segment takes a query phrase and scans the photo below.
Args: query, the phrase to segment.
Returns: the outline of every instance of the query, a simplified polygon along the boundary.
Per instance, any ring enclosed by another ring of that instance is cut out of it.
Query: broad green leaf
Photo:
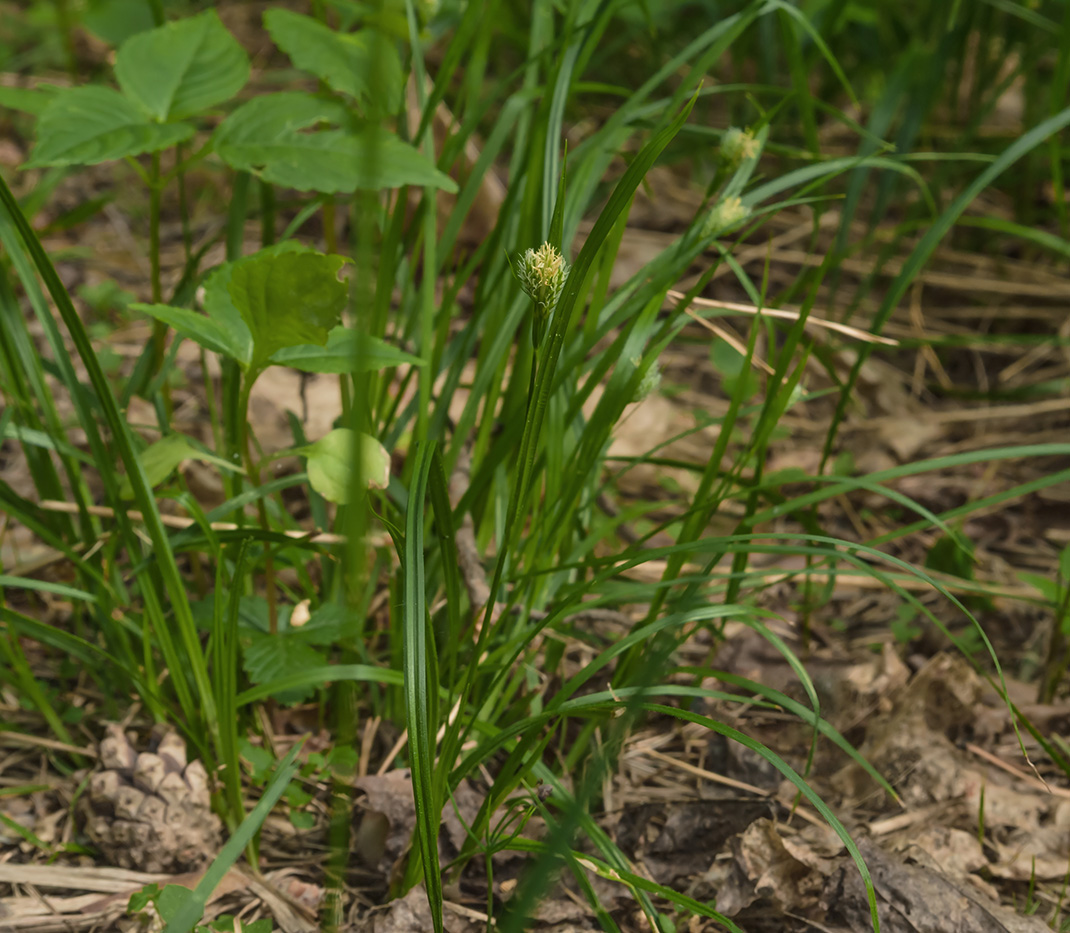
[[[118,51],[115,67],[116,77],[124,94],[138,103],[159,122],[185,118],[229,99],[243,87],[249,78],[249,63],[245,51],[224,26],[214,9],[201,14],[172,22],[129,38]]]
[[[58,92],[42,113],[37,125],[37,144],[26,168],[49,166],[89,165],[160,150],[188,139],[194,131],[192,126],[180,123],[163,125],[150,122],[136,105],[113,89],[96,86],[87,86]]]
[[[308,133],[299,130],[324,122],[348,123],[347,113],[336,102],[321,101],[307,94],[287,93],[258,97],[235,110],[219,127],[214,138],[214,149],[234,169],[253,172],[272,184],[303,191],[313,190],[326,193],[350,193],[359,189],[375,190],[410,185],[431,186],[454,192],[458,189],[451,178],[438,170],[429,158],[388,131],[373,127],[354,133],[347,130],[331,129]]]
[[[326,345],[330,329],[338,325],[347,300],[348,284],[337,277],[346,260],[341,256],[329,256],[314,252],[273,252],[267,255],[256,254],[233,263],[228,290],[230,297],[252,335],[253,346],[250,367],[257,371],[268,365],[272,355],[281,348],[304,344]]]
[[[332,89],[360,100],[366,100],[384,113],[395,113],[400,106],[403,81],[401,61],[395,46],[371,28],[355,34],[338,32],[313,18],[280,8],[270,10],[264,14],[264,24],[278,48],[288,56],[296,67],[320,78]]]
[[[293,616],[288,607],[281,607],[278,632],[272,634],[265,630],[255,630],[248,634],[248,643],[244,651],[243,666],[253,684],[259,685],[300,674],[311,669],[322,668],[327,660],[314,646],[330,647],[346,634],[351,634],[352,625],[347,625],[347,610],[335,604],[327,604],[313,613],[305,624],[298,626],[293,625]],[[298,687],[281,690],[275,695],[281,702],[290,703],[305,699],[314,692],[315,685],[305,684]]]
[[[331,331],[325,347],[305,344],[280,349],[270,359],[271,364],[286,365],[309,373],[350,373],[360,371],[372,371],[404,364],[423,365],[423,360],[394,347],[378,338],[362,334],[350,328],[339,327]],[[359,358],[356,352],[359,343]]]
[[[234,359],[247,369],[252,353],[252,339],[245,324],[237,313],[230,319],[222,315],[206,316],[185,308],[155,304],[133,303],[130,307],[167,324],[180,334],[215,352]]]
[[[34,88],[0,87],[0,107],[16,110],[38,116],[40,115],[61,89],[51,85],[45,85]]]
[[[337,504],[345,504],[349,502],[353,440],[353,432],[347,428],[337,428],[313,444],[299,450],[307,459],[307,470],[310,483],[314,490],[326,499]],[[363,434],[360,449],[363,462],[361,474],[370,485],[379,488],[385,488],[389,480],[390,457],[378,439]]]
[[[190,438],[180,433],[175,433],[163,437],[140,453],[138,458],[144,470],[150,486],[155,487],[164,481],[181,463],[192,459],[212,463],[221,468],[240,473],[239,467],[196,446]],[[128,477],[124,477],[119,493],[125,500],[133,497],[132,485]]]
[[[161,918],[166,922],[170,922],[193,896],[192,890],[186,886],[174,884],[168,884],[161,890],[155,900],[156,906]]]
[[[229,291],[234,263],[225,263],[210,272],[204,282],[204,309],[208,318],[221,324],[229,336],[230,346],[241,350],[233,355],[246,370],[252,359],[252,337],[240,311],[234,304]],[[254,255],[260,257],[280,255],[286,252],[312,252],[310,248],[294,240],[288,240],[260,250]]]
[[[343,124],[349,119],[347,109],[339,102],[302,92],[282,92],[258,96],[238,107],[220,124],[214,136],[214,149],[225,159],[228,148],[263,141],[269,141],[289,132],[322,123]]]
[[[251,682],[256,685],[301,673],[305,670],[323,666],[326,662],[325,656],[300,636],[300,629],[275,632],[275,634],[258,632],[251,634],[249,643],[244,651],[243,666]],[[312,685],[287,690],[276,695],[281,703],[295,703],[306,699],[314,693]]]
[[[81,16],[81,22],[84,27],[111,46],[116,47],[135,34],[152,29],[155,25],[150,4],[142,0],[91,0],[86,11]],[[171,6],[171,2],[164,5]]]
[[[294,624],[294,618],[291,614],[288,632],[292,632],[295,637],[299,637],[308,644],[319,646],[332,646],[342,638],[351,636],[359,629],[358,620],[349,609],[336,603],[327,603],[312,613],[305,624],[298,626]]]

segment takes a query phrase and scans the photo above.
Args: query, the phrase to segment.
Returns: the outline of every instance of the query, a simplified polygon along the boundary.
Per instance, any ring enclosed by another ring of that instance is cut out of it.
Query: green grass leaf
[[[435,710],[437,695],[437,663],[434,644],[430,638],[426,604],[425,575],[423,545],[424,502],[435,445],[421,444],[416,451],[406,517],[404,549],[404,645],[405,703],[416,820],[415,834],[418,844],[434,933],[443,933],[443,900],[438,851],[438,833],[441,817],[441,804],[437,798],[433,773],[435,754]]]
[[[164,149],[190,138],[194,131],[192,126],[180,123],[163,125],[151,122],[135,104],[112,88],[88,86],[58,92],[41,114],[37,126],[37,142],[30,160],[22,167],[33,168],[48,166],[90,165]]]
[[[397,49],[371,28],[355,34],[337,32],[314,18],[284,9],[271,9],[264,14],[264,25],[278,48],[288,56],[296,67],[320,78],[333,90],[373,104],[384,113],[394,113],[400,105],[404,77]]]
[[[288,786],[298,768],[295,760],[304,743],[297,741],[279,765],[260,800],[224,846],[189,896],[164,928],[164,933],[189,933],[203,914],[204,909],[209,897],[255,835],[271,810]]]
[[[248,58],[244,50],[224,26],[214,9],[201,14],[175,21],[131,37],[121,46],[116,59],[115,72],[119,85],[126,97],[138,104],[158,122],[189,117],[233,97],[248,81],[250,69]]]

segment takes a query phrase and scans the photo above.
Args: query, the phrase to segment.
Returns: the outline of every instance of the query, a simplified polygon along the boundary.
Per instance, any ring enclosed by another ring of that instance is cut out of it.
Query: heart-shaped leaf
[[[246,52],[224,26],[214,9],[201,14],[175,21],[131,37],[121,47],[116,58],[115,75],[126,97],[140,104],[158,122],[191,116],[234,96],[248,80],[250,69]]]
[[[90,165],[163,149],[192,137],[194,130],[189,124],[161,124],[150,122],[136,105],[115,90],[99,86],[87,86],[58,92],[44,109],[37,123],[37,142],[31,158],[24,167],[28,168],[49,166]]]
[[[234,262],[227,291],[252,335],[253,346],[250,368],[257,371],[263,369],[279,349],[304,344],[326,345],[330,329],[338,325],[347,300],[348,284],[337,277],[346,260],[339,256],[329,256],[310,251],[257,254]]]

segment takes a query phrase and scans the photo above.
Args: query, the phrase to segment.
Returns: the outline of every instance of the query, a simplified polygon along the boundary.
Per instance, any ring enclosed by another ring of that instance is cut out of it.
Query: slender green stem
[[[261,210],[261,246],[266,247],[274,244],[275,239],[276,200],[274,186],[260,179],[259,187]]]
[[[248,418],[249,402],[253,386],[261,371],[249,370],[244,376],[238,402],[240,442],[239,446],[249,480],[254,488],[261,486],[260,467],[252,448],[252,433]],[[271,545],[264,541],[265,591],[268,608],[269,631],[273,634],[277,633],[278,621],[277,590],[275,576],[273,555]],[[269,533],[271,529],[264,498],[260,497],[257,501],[257,512],[261,529]]]

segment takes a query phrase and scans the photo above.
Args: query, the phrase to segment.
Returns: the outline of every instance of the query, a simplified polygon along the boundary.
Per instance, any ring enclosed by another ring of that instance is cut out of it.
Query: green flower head
[[[757,156],[760,150],[760,142],[753,136],[749,130],[743,130],[736,127],[730,127],[723,135],[720,148],[720,157],[722,161],[728,168],[733,169],[739,166],[743,161]]]
[[[729,197],[721,200],[712,208],[703,226],[702,236],[716,236],[728,230],[746,218],[750,213],[750,208],[744,205],[739,197]]]
[[[660,387],[661,381],[661,373],[659,363],[655,360],[650,365],[642,377],[634,393],[632,400],[634,402],[640,402],[646,399]],[[637,368],[641,362],[637,360],[635,361]]]
[[[555,247],[547,242],[537,249],[528,248],[516,263],[516,274],[522,288],[534,300],[537,314],[547,315],[554,307],[560,298],[569,269],[569,264]]]

